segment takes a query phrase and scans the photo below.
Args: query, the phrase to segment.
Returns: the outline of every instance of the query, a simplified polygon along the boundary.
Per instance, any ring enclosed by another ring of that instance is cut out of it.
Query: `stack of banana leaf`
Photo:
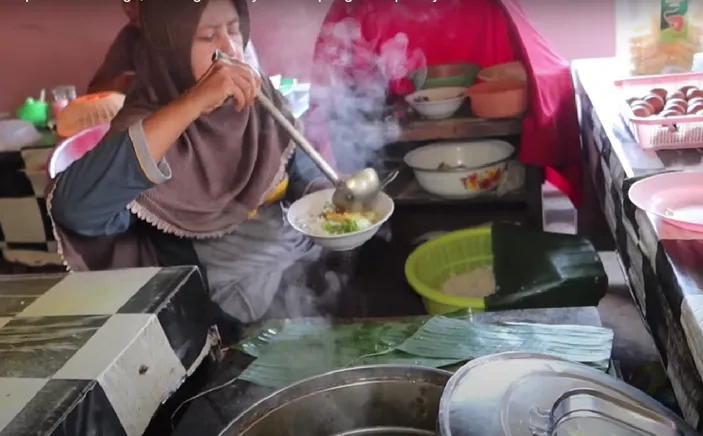
[[[491,239],[493,256],[493,268],[497,286],[500,291],[485,298],[486,310],[498,310],[559,307],[596,306],[605,295],[608,288],[608,279],[598,253],[588,240],[578,236],[537,231],[514,224],[496,223],[492,225]]]
[[[293,320],[268,322],[257,332],[237,345],[238,350],[257,358],[238,378],[263,386],[281,388],[303,379],[337,369],[354,366],[376,364],[400,364],[450,368],[477,357],[501,352],[516,351],[546,353],[607,370],[613,341],[613,331],[602,327],[519,323],[481,323],[472,321],[470,312],[460,311],[448,315],[429,317],[417,317],[402,321],[347,324],[333,324],[320,320]]]

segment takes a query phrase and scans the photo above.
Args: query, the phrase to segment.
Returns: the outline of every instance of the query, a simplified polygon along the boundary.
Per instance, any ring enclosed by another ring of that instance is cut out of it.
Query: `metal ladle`
[[[376,171],[371,168],[365,168],[349,178],[343,179],[340,175],[318,152],[262,91],[258,89],[257,98],[266,111],[284,128],[294,141],[311,159],[336,188],[332,198],[333,205],[354,212],[362,210],[364,206],[374,199],[380,190],[394,179],[397,174],[391,174],[382,184]],[[237,61],[225,53],[216,50],[212,58],[213,62],[220,60],[231,63]]]

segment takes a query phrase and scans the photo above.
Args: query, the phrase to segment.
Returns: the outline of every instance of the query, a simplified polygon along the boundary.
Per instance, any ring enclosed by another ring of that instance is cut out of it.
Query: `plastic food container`
[[[49,157],[47,168],[49,178],[53,179],[89,151],[93,149],[109,130],[110,125],[106,123],[98,125],[82,131],[75,135],[65,140],[59,145],[54,150]]]
[[[481,298],[469,298],[449,295],[442,292],[442,286],[453,275],[461,274],[480,267],[492,265],[493,259],[491,234],[492,230],[491,226],[483,226],[449,233],[425,243],[413,251],[407,259],[405,265],[405,275],[408,282],[411,286],[422,298],[424,306],[430,315],[442,314],[465,308],[469,308],[481,312],[485,310],[485,300]]]
[[[61,138],[68,138],[75,135],[84,130],[102,124],[109,124],[117,113],[123,106],[125,98],[123,94],[112,92],[104,92],[102,93],[90,94],[79,97],[71,102],[63,109],[59,113],[57,119],[57,132]]]
[[[701,17],[701,2],[691,0],[667,1],[666,2],[652,1],[628,1],[616,2],[616,57],[627,62],[631,74],[636,76],[675,73],[690,71],[695,53],[703,51],[702,39],[703,33]]]
[[[615,81],[615,86],[620,94],[620,111],[629,128],[640,147],[646,150],[699,148],[703,142],[703,115],[685,115],[664,118],[656,116],[644,117],[635,116],[626,99],[633,97],[640,97],[649,93],[652,88],[663,88],[668,91],[677,89],[684,86],[695,86],[703,89],[703,72],[677,74],[635,77]]]
[[[506,80],[514,79],[515,80],[527,81],[527,74],[523,64],[517,61],[501,64],[500,64],[485,68],[479,72],[478,79],[484,82]]]
[[[413,82],[416,90],[446,87],[469,87],[475,83],[477,75],[480,70],[480,65],[473,63],[454,63],[452,64],[446,64],[434,65],[418,69],[412,72],[409,76]]]
[[[474,115],[483,118],[502,118],[518,116],[522,114],[526,111],[528,104],[527,86],[526,82],[520,80],[510,79],[479,83],[468,89],[467,94],[471,101],[471,108]]]

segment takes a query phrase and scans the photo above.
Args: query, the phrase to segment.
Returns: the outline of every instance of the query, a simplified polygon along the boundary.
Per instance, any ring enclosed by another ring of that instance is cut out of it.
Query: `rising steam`
[[[340,22],[323,26],[321,36],[330,43],[320,49],[319,57],[327,62],[314,65],[313,77],[325,77],[325,83],[313,83],[311,101],[318,106],[308,122],[307,130],[314,142],[331,144],[339,169],[344,172],[352,173],[372,163],[381,147],[398,140],[400,133],[399,125],[396,119],[388,116],[388,91],[391,81],[407,77],[411,69],[423,67],[426,59],[421,51],[409,52],[407,35],[400,33],[384,43],[376,50],[374,42],[364,40],[359,23],[353,19],[347,19]]]

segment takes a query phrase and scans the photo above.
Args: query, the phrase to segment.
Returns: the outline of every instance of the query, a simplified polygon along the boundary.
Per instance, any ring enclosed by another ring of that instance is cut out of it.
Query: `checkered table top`
[[[0,436],[45,435],[141,435],[159,406],[200,363],[209,350],[207,313],[209,301],[198,271],[193,267],[133,269],[58,275],[6,276],[0,279]]]
[[[628,199],[628,191],[637,180],[662,172],[690,169],[700,170],[703,162],[703,149],[669,150],[658,152],[645,152],[636,143],[618,112],[618,104],[614,102],[616,73],[609,75],[605,72],[616,72],[615,61],[611,59],[578,60],[574,65],[576,86],[581,110],[582,139],[589,161],[589,168],[609,226],[613,233],[636,302],[659,350],[680,406],[688,422],[703,431],[703,273],[703,235],[678,229],[636,208]]]
[[[41,145],[31,147],[15,152],[0,152],[0,255],[4,255],[7,260],[30,265],[38,263],[60,264],[60,257],[57,253],[57,246],[46,208],[44,193],[48,180],[44,167],[52,150],[52,146]]]

